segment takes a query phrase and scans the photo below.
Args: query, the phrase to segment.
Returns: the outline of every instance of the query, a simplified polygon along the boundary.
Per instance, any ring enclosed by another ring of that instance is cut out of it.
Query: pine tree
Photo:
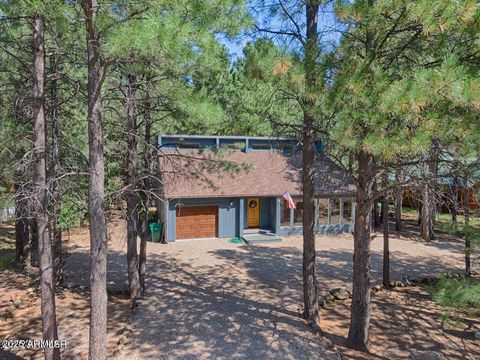
[[[105,182],[103,139],[102,83],[105,69],[101,65],[101,46],[99,40],[99,32],[97,26],[97,15],[100,5],[94,0],[83,0],[82,4],[85,20],[87,39],[88,87],[88,123],[89,145],[89,214],[91,267],[90,272],[90,320],[89,343],[89,359],[105,359],[107,355],[106,350],[107,315],[107,291],[106,286],[107,264],[107,234],[104,201],[104,180]]]
[[[33,76],[33,107],[32,111],[34,132],[34,175],[35,183],[33,192],[34,196],[33,201],[38,237],[38,249],[40,268],[41,305],[43,334],[44,340],[58,340],[55,300],[55,282],[53,270],[53,261],[49,230],[49,218],[47,202],[46,167],[46,157],[47,149],[46,144],[45,95],[45,58],[44,35],[44,20],[40,14],[36,14],[33,19],[33,57],[34,61]],[[45,359],[60,359],[60,348],[45,348]]]
[[[354,237],[354,258],[353,293],[348,344],[356,349],[369,350],[368,334],[370,314],[370,232],[369,219],[373,205],[380,193],[374,190],[375,179],[401,156],[419,159],[431,149],[434,140],[441,135],[442,127],[437,123],[451,124],[451,112],[445,105],[451,101],[440,100],[439,91],[441,84],[451,87],[445,80],[451,80],[464,71],[458,62],[452,62],[452,54],[458,51],[450,40],[468,23],[474,25],[477,8],[471,9],[471,2],[467,1],[458,4],[452,1],[430,2],[394,2],[369,0],[337,4],[336,12],[345,27],[338,52],[339,61],[335,71],[334,88],[331,95],[333,107],[336,111],[336,121],[329,132],[329,139],[341,153],[347,151],[345,168],[350,169],[357,186],[356,198],[357,204]],[[465,85],[465,78],[457,80]],[[436,90],[430,91],[429,86]]]
[[[259,8],[266,9],[271,15],[271,21],[254,25],[258,31],[265,36],[270,36],[287,47],[282,56],[277,58],[271,71],[276,81],[274,88],[279,99],[290,109],[282,114],[289,114],[282,119],[269,116],[275,134],[292,135],[297,136],[302,150],[302,187],[304,208],[303,217],[303,270],[304,316],[315,330],[319,330],[318,291],[317,277],[315,268],[316,264],[315,235],[314,187],[316,160],[315,142],[321,139],[329,117],[325,110],[325,101],[328,91],[328,80],[332,48],[321,42],[324,37],[331,33],[328,23],[319,23],[319,14],[323,11],[331,11],[331,3],[313,0],[304,2],[276,2],[264,7],[262,2]]]

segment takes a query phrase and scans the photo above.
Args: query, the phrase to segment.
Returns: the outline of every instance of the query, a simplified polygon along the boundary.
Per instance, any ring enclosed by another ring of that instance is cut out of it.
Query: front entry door
[[[258,228],[260,223],[260,202],[259,198],[252,198],[248,199],[248,227],[251,228]]]

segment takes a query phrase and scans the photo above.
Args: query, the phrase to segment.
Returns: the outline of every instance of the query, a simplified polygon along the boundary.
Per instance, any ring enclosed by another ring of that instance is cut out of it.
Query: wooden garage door
[[[200,238],[217,237],[218,219],[218,206],[192,206],[190,207],[179,207],[176,211],[176,239],[185,239]]]

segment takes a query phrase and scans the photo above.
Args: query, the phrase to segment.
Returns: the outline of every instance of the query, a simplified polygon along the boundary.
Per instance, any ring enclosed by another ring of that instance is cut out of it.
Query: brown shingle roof
[[[250,152],[235,151],[221,155],[209,151],[203,152],[181,151],[161,154],[160,159],[164,196],[168,198],[232,197],[265,196],[280,196],[287,190],[292,196],[301,194],[301,164],[299,156],[288,156],[279,152],[264,151]],[[355,188],[352,182],[339,167],[335,166],[328,158],[317,158],[316,185],[315,191],[317,195],[344,194],[353,194]]]

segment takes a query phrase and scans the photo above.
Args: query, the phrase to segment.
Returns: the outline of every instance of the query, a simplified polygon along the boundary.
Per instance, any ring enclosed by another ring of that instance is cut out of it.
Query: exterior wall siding
[[[269,229],[271,228],[270,223],[271,225],[271,217],[272,217],[270,209],[271,209],[271,198],[261,198],[260,201],[260,228],[263,229]]]
[[[165,204],[166,214],[165,228],[167,241],[171,242],[176,240],[176,208],[179,206],[199,206],[214,205],[218,206],[218,237],[230,237],[243,236],[244,230],[248,229],[248,218],[247,214],[248,208],[247,204],[248,198],[203,198],[201,199],[171,199]],[[292,226],[281,226],[280,222],[281,202],[281,197],[269,198],[260,198],[260,228],[269,230],[281,236],[294,235],[302,235],[302,226],[293,226],[293,212],[289,213],[291,218],[290,222]],[[343,223],[343,219],[340,215],[340,224],[331,224],[331,208],[329,205],[328,218],[328,224],[316,224],[315,229],[318,234],[330,234],[353,231],[354,227],[353,222],[348,224]],[[353,220],[355,217],[355,206],[353,202],[351,216]]]

